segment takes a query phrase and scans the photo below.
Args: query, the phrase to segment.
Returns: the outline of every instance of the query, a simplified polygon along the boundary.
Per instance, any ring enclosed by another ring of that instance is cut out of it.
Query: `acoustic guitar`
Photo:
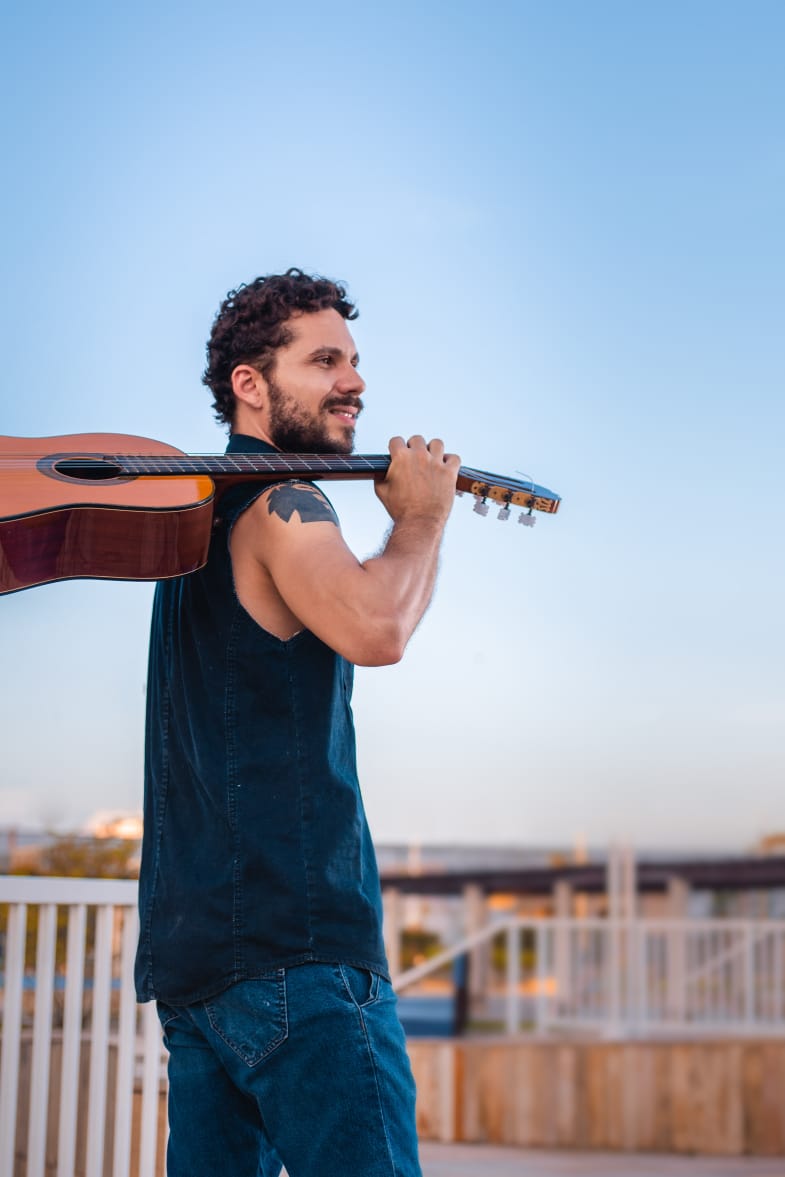
[[[272,482],[292,479],[350,480],[383,478],[390,462],[388,455],[264,454],[187,455],[166,444],[139,437],[111,434],[86,434],[47,438],[0,438],[0,595],[67,578],[94,578],[126,580],[157,580],[187,574],[203,566],[207,558],[215,502],[231,484],[253,480]],[[470,492],[475,498],[475,510],[486,515],[492,502],[499,505],[499,518],[508,519],[513,506],[522,508],[521,523],[534,524],[533,510],[554,514],[559,508],[560,496],[532,482],[515,480],[462,466],[457,479],[457,493]]]

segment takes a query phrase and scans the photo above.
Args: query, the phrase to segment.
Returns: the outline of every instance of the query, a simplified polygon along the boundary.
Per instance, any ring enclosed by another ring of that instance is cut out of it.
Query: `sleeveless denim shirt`
[[[216,994],[235,982],[258,977],[273,969],[317,961],[346,963],[388,976],[381,931],[381,896],[376,860],[359,790],[351,702],[353,666],[306,629],[284,642],[264,630],[246,612],[235,594],[228,543],[233,522],[267,486],[257,482],[231,488],[219,502],[207,564],[199,572],[157,584],[153,609],[147,695],[144,832],[139,891],[140,933],[135,972],[138,999],[188,1004]],[[276,452],[258,439],[233,434],[227,452]]]

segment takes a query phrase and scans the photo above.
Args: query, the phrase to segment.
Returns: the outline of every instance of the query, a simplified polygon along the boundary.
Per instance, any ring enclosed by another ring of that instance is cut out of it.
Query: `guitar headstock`
[[[474,511],[483,516],[488,514],[490,507],[489,500],[500,505],[498,518],[504,522],[510,518],[512,506],[524,508],[518,522],[528,527],[535,524],[534,510],[554,515],[558,511],[561,500],[559,495],[531,481],[513,479],[466,467],[461,467],[457,481],[458,494],[471,493],[475,498]]]

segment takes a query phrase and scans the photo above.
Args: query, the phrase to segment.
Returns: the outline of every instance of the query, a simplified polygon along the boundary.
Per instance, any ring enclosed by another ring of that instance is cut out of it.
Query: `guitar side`
[[[210,478],[187,476],[170,479],[142,478],[58,479],[55,463],[58,455],[83,457],[143,447],[145,453],[180,456],[181,450],[149,439],[105,434],[93,434],[48,438],[0,438],[0,595],[63,579],[84,578],[142,581],[164,579],[194,571],[206,562],[213,512],[214,486]]]

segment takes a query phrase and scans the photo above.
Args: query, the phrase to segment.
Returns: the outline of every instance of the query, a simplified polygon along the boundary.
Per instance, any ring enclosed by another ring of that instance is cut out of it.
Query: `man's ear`
[[[231,376],[232,389],[236,399],[257,410],[264,406],[267,387],[266,381],[259,371],[250,365],[246,364],[240,364],[233,369]]]

